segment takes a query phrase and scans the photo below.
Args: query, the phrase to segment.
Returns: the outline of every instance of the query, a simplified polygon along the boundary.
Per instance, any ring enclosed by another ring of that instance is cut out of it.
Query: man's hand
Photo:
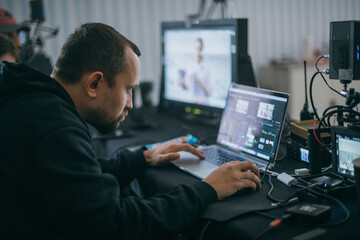
[[[191,144],[176,142],[168,142],[161,145],[155,147],[151,149],[147,150],[144,151],[144,155],[146,160],[151,166],[155,166],[161,163],[166,162],[173,160],[179,159],[180,157],[179,151],[186,151],[191,153],[197,156],[201,159],[205,159],[204,158],[203,152],[190,145]]]
[[[234,162],[229,162],[222,165],[208,176],[203,181],[209,184],[214,188],[217,193],[219,200],[223,199],[232,195],[238,191],[244,188],[251,188],[254,192],[257,188],[261,188],[261,182],[259,178],[259,170],[256,165],[249,161],[244,162],[236,161],[232,161]]]

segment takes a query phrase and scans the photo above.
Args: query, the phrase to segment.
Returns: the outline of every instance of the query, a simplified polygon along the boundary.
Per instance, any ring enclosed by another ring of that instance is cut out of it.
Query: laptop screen
[[[241,151],[268,161],[273,160],[276,156],[286,111],[287,103],[289,98],[288,94],[269,90],[246,86],[233,83],[230,87],[227,98],[226,106],[223,113],[218,135],[217,139],[217,143],[238,151]]]

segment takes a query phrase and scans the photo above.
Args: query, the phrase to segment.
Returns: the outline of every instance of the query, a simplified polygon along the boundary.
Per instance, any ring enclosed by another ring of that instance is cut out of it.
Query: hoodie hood
[[[4,62],[0,62],[0,106],[6,102],[20,95],[24,95],[28,93],[33,93],[37,91],[43,91],[52,92],[60,96],[73,105],[73,101],[62,86],[54,79],[49,76],[29,67],[22,63],[11,63],[3,61]]]

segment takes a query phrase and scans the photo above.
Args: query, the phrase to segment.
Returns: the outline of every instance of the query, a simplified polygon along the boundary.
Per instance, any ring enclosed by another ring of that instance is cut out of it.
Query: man
[[[22,45],[22,43],[19,36],[19,32],[22,31],[28,31],[30,30],[29,26],[28,26],[24,23],[18,24],[14,16],[7,10],[3,8],[0,8],[0,32],[6,34],[10,40],[14,43],[17,48],[19,55]]]
[[[2,239],[170,239],[189,227],[206,205],[214,201],[228,197],[243,188],[249,187],[255,190],[261,186],[258,169],[251,163],[230,163],[221,167],[207,178],[190,186],[178,186],[168,193],[157,195],[147,199],[140,199],[135,196],[121,196],[122,189],[149,167],[168,161],[179,158],[179,151],[189,151],[202,158],[202,153],[190,145],[183,143],[169,143],[147,150],[139,149],[133,152],[126,150],[121,151],[115,159],[96,159],[90,134],[86,122],[90,123],[103,133],[114,131],[132,108],[132,89],[138,85],[140,67],[139,60],[140,52],[136,45],[117,32],[112,27],[98,23],[89,23],[83,25],[72,34],[64,45],[51,78],[22,64],[0,63],[0,130],[1,134],[0,141],[0,234]]]

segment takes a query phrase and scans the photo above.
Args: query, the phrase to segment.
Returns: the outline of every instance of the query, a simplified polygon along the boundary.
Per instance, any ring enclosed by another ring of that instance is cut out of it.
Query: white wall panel
[[[149,79],[156,82],[156,89],[159,89],[160,73],[160,22],[165,21],[177,21],[184,20],[187,15],[197,13],[199,5],[199,0],[43,0],[46,14],[45,26],[54,27],[60,26],[59,34],[54,38],[45,41],[45,52],[55,61],[62,45],[66,40],[67,36],[79,25],[86,22],[102,22],[110,25],[136,43],[142,50],[141,63],[142,67],[141,79]],[[360,0],[233,0],[240,18],[249,18],[249,53],[252,57],[254,69],[256,74],[260,66],[268,64],[272,59],[287,58],[304,58],[304,40],[307,36],[312,38],[314,48],[320,48],[328,45],[330,21],[349,20],[360,20]],[[29,0],[0,0],[0,6],[10,10],[20,22],[30,18]],[[206,6],[209,7],[211,1],[208,0]]]

